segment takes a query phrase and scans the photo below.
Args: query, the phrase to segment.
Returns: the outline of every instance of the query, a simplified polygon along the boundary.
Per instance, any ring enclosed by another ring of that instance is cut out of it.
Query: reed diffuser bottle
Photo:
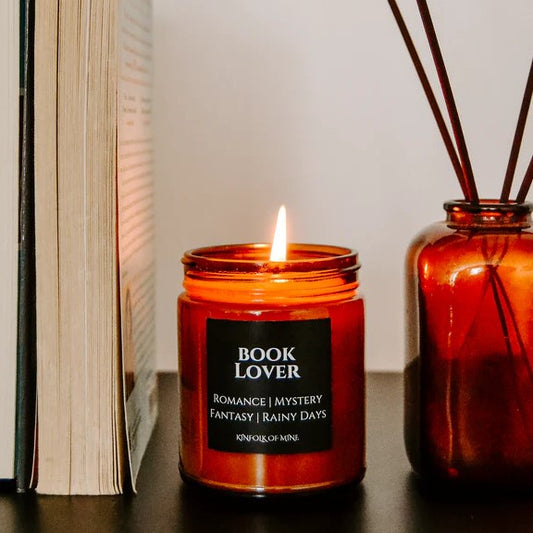
[[[533,297],[533,231],[531,227],[531,204],[484,202],[473,204],[463,201],[445,203],[446,221],[432,225],[416,237],[407,253],[407,364],[405,372],[405,439],[408,456],[415,470],[426,478],[478,483],[495,483],[515,486],[533,483]]]
[[[533,90],[533,61],[531,65],[500,198],[492,200],[480,200],[454,98],[426,0],[416,0],[435,64],[453,132],[452,140],[428,79],[395,0],[388,0],[435,118],[465,199],[445,203],[446,220],[428,227],[415,238],[408,251],[406,265],[406,299],[407,353],[405,373],[405,442],[408,456],[414,470],[427,480],[466,485],[496,486],[517,489],[533,487],[533,233],[531,225],[531,204],[524,202],[533,178],[533,157],[528,167],[515,201],[509,200],[512,183]]]

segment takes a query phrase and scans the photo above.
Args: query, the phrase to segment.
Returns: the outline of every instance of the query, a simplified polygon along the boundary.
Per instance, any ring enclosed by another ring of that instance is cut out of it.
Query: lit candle
[[[285,232],[277,230],[273,246],[262,244],[228,245],[197,249],[185,253],[183,260],[185,268],[184,291],[178,300],[179,367],[181,430],[180,439],[180,469],[185,480],[209,487],[256,495],[305,492],[357,483],[363,478],[365,468],[364,425],[364,303],[358,292],[357,272],[359,267],[356,253],[350,249],[326,245],[285,244]],[[278,219],[278,228],[285,223],[283,208]]]
[[[286,261],[287,255],[287,242],[286,213],[286,209],[284,205],[282,205],[279,210],[277,220],[273,241],[270,254],[270,262],[279,261]]]

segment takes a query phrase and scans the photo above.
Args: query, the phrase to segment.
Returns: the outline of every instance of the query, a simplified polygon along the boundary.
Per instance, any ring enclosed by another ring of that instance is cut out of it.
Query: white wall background
[[[339,244],[358,248],[362,264],[361,285],[367,303],[367,369],[400,370],[403,362],[403,256],[410,240],[424,225],[443,217],[442,201],[460,196],[460,190],[417,78],[385,0],[154,0],[157,246],[158,274],[157,331],[159,368],[176,369],[176,299],[182,280],[180,257],[185,249],[210,244],[270,240],[279,203],[287,204],[291,241]],[[533,5],[530,0],[429,0],[455,93],[481,195],[498,196],[533,50]],[[429,71],[433,72],[415,0],[399,1]],[[533,135],[528,135],[517,175],[522,177],[533,148]]]

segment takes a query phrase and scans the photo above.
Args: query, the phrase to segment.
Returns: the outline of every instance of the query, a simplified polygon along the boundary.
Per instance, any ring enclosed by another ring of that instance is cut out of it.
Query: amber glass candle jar
[[[289,244],[287,262],[269,262],[270,245],[248,244],[197,249],[186,253],[183,259],[185,269],[184,290],[178,300],[179,372],[181,427],[180,444],[180,470],[185,480],[209,487],[256,495],[300,493],[360,482],[365,470],[364,423],[364,323],[363,300],[358,294],[358,254],[344,247]]]
[[[414,469],[426,479],[448,481],[463,485],[476,484],[520,488],[533,486],[533,233],[531,227],[531,204],[500,204],[495,201],[483,201],[479,206],[457,201],[445,203],[447,219],[428,228],[416,237],[407,254],[407,364],[405,372],[405,438],[408,455]]]

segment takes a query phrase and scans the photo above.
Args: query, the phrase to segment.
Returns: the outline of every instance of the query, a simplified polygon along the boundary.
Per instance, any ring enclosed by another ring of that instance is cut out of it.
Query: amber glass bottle
[[[483,201],[478,206],[463,202],[449,202],[444,205],[447,215],[446,221],[432,225],[417,236],[408,250],[406,267],[407,289],[407,363],[405,371],[405,439],[408,456],[414,469],[426,479],[517,488],[533,485],[533,233],[531,227],[531,204],[500,204],[495,201]]]
[[[180,470],[185,479],[208,487],[255,495],[300,493],[339,486],[359,481],[365,472],[364,423],[364,324],[363,301],[358,292],[357,255],[349,249],[314,245],[289,245],[288,261],[271,263],[268,258],[269,245],[252,244],[203,248],[186,253],[183,260],[185,267],[184,291],[178,300],[179,372],[181,425],[180,446]]]

